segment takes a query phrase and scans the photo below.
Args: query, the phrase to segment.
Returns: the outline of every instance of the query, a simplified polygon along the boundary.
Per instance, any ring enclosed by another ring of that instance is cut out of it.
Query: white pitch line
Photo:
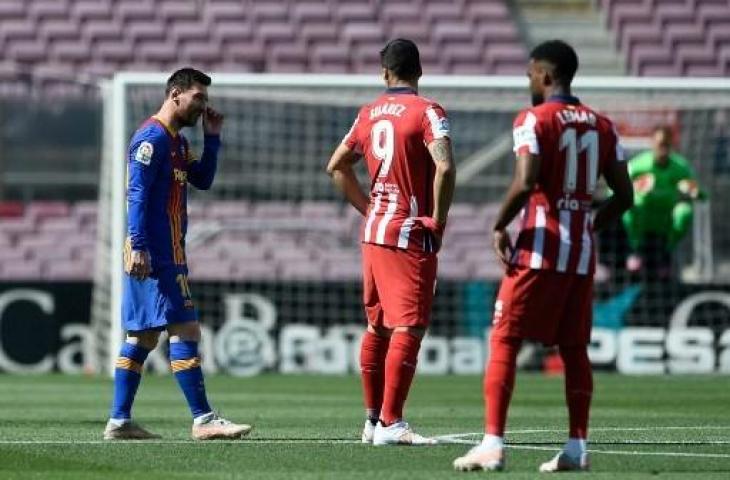
[[[646,427],[603,427],[589,428],[590,432],[612,432],[635,431],[653,431],[676,430],[697,430],[701,429],[714,430],[730,430],[730,425],[726,426],[715,426],[699,425],[697,426],[668,426]],[[507,430],[505,434],[514,434],[551,433],[566,433],[567,429],[522,429],[520,430]],[[485,433],[483,432],[477,432],[450,434],[444,435],[441,437],[450,437],[459,438],[471,436],[481,436]]]
[[[322,444],[326,445],[349,444],[361,444],[360,440],[333,439],[257,439],[253,438],[228,441],[200,442],[189,440],[146,440],[118,442],[102,440],[0,440],[0,445],[110,445],[129,444],[152,445],[182,445],[263,444]],[[699,429],[724,430],[730,429],[730,426],[698,426],[634,427],[603,427],[591,428],[592,432],[605,431],[651,431],[674,430],[695,430]],[[629,451],[589,450],[598,453],[633,455],[674,456],[721,458],[730,458],[730,454],[713,454],[674,452],[649,452]],[[467,437],[481,437],[483,432],[449,434],[433,437],[442,443],[476,445],[477,441],[464,439]],[[510,434],[551,433],[564,433],[565,429],[526,429],[506,431]],[[688,445],[730,445],[730,441],[688,441],[680,443]],[[507,445],[508,448],[519,449],[546,450],[555,451],[555,447],[547,447],[523,445]],[[641,444],[627,440],[625,444]]]
[[[603,450],[589,449],[587,452],[605,454],[624,455],[647,456],[671,456],[675,457],[679,456],[684,457],[707,458],[730,458],[730,454],[697,453],[675,452],[647,452],[637,451]],[[528,446],[518,445],[506,445],[507,448],[527,450],[555,451],[555,448],[551,447]]]
[[[648,427],[605,427],[589,428],[589,432],[633,431],[652,431],[675,430],[692,430],[703,429],[726,430],[730,430],[730,426],[703,426],[670,426]],[[566,432],[566,429],[527,429],[521,430],[506,431],[507,434],[549,433],[562,433]],[[482,436],[483,432],[478,434]]]

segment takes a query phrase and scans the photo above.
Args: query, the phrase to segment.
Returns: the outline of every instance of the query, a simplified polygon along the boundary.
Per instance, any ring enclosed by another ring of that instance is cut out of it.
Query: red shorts
[[[385,246],[362,243],[363,265],[363,299],[368,323],[375,327],[384,327],[390,329],[403,326],[418,327],[427,327],[430,320],[430,314],[435,288],[437,265],[436,254],[406,250]]]
[[[492,335],[521,338],[540,342],[547,345],[584,345],[589,343],[592,321],[593,276],[562,273],[549,270],[536,270],[518,266],[509,268],[501,284],[494,310]]]

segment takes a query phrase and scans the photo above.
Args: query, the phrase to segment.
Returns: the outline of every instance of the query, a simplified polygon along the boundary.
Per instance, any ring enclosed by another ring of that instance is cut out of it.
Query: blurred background
[[[631,155],[651,148],[656,125],[672,130],[674,150],[687,158],[705,195],[692,201],[693,217],[688,231],[669,256],[626,267],[631,253],[625,230],[619,225],[599,237],[600,267],[596,277],[595,330],[592,358],[597,367],[629,373],[730,372],[730,164],[730,3],[726,0],[322,0],[0,0],[0,372],[104,372],[118,337],[114,282],[122,257],[114,246],[113,217],[123,211],[123,148],[136,126],[156,111],[163,98],[165,78],[174,70],[187,65],[215,73],[211,103],[225,113],[224,144],[216,183],[209,192],[190,192],[188,249],[192,291],[207,333],[204,348],[209,370],[247,376],[267,371],[340,373],[357,372],[357,344],[362,325],[358,215],[336,194],[323,170],[329,155],[349,128],[359,107],[382,91],[378,52],[389,38],[407,37],[419,44],[424,73],[422,92],[440,102],[450,114],[459,177],[456,197],[442,253],[432,333],[423,347],[421,369],[432,373],[479,373],[486,353],[483,341],[501,272],[491,252],[489,229],[512,172],[511,127],[513,116],[530,101],[524,76],[529,49],[543,40],[559,37],[575,45],[581,62],[575,94],[613,118]],[[533,344],[524,350],[520,363],[527,368],[555,368],[551,352]],[[162,352],[149,368],[161,372],[167,368]],[[199,149],[200,129],[187,133]]]

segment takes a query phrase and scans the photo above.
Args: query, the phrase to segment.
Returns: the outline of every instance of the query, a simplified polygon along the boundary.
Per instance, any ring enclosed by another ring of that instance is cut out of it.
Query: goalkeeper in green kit
[[[670,275],[671,253],[690,228],[693,216],[693,201],[703,198],[704,194],[699,188],[693,170],[685,158],[672,150],[673,135],[670,127],[660,126],[654,130],[652,150],[644,152],[632,158],[629,163],[629,173],[634,185],[634,206],[623,215],[623,224],[626,230],[631,251],[626,263],[627,270],[634,273],[645,272],[648,276],[665,278]]]

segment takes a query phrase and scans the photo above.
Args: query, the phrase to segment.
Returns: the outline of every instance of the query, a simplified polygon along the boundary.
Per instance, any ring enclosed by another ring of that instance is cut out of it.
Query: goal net
[[[358,234],[360,219],[333,188],[324,170],[328,157],[350,127],[359,107],[384,89],[377,76],[290,75],[212,75],[211,104],[225,114],[222,149],[214,188],[203,193],[190,189],[187,246],[192,294],[205,332],[203,351],[209,358],[207,369],[243,375],[265,371],[342,373],[357,370],[357,341],[363,325]],[[614,118],[629,153],[648,148],[653,126],[666,123],[677,132],[677,150],[690,159],[709,200],[695,206],[693,229],[676,251],[673,280],[654,284],[625,274],[626,238],[619,226],[599,236],[600,251],[595,310],[596,326],[616,330],[629,326],[667,327],[676,305],[693,292],[693,284],[708,285],[730,277],[730,230],[724,227],[728,212],[730,89],[726,82],[692,79],[587,78],[577,79],[574,91],[584,102]],[[442,104],[449,114],[458,173],[457,190],[439,266],[439,279],[431,332],[423,349],[423,370],[435,372],[480,372],[485,353],[483,336],[491,321],[492,307],[501,271],[491,251],[489,230],[513,171],[511,124],[516,113],[530,102],[526,79],[519,77],[451,77],[424,77],[420,92]],[[163,99],[165,74],[118,74],[105,93],[105,132],[100,205],[100,219],[92,314],[100,370],[109,369],[121,338],[120,317],[122,250],[125,226],[125,154],[128,141],[137,126],[158,109]],[[695,308],[685,323],[709,328],[718,338],[730,324],[723,299]],[[196,150],[201,150],[201,127],[184,132]],[[360,166],[360,179],[367,185],[364,169]],[[161,359],[152,368],[165,368]]]

